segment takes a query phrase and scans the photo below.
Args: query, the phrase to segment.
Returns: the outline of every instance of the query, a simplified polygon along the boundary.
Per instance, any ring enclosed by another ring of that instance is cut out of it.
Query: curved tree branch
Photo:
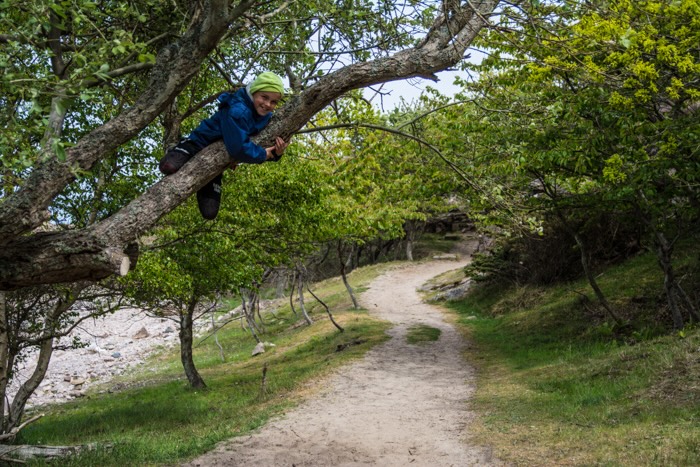
[[[216,142],[200,152],[176,174],[166,177],[112,216],[86,229],[57,233],[20,236],[40,225],[46,217],[44,213],[54,197],[74,178],[75,169],[88,169],[104,154],[131,139],[166,108],[170,101],[182,90],[226,32],[229,23],[250,7],[253,1],[243,1],[226,16],[228,1],[209,0],[195,14],[189,29],[180,40],[162,50],[151,73],[151,83],[134,106],[91,133],[69,150],[66,162],[49,160],[34,171],[25,185],[5,200],[0,211],[0,274],[0,290],[44,283],[99,279],[114,274],[125,274],[129,266],[128,256],[123,249],[229,165],[230,161],[222,142]],[[265,147],[277,136],[288,139],[302,128],[317,112],[348,91],[386,82],[414,77],[435,78],[435,73],[454,65],[462,59],[469,44],[484,25],[484,17],[490,14],[498,4],[497,0],[464,3],[448,1],[447,14],[439,16],[422,42],[415,47],[400,51],[391,56],[350,65],[322,77],[302,92],[292,97],[276,114],[269,126],[253,140]]]

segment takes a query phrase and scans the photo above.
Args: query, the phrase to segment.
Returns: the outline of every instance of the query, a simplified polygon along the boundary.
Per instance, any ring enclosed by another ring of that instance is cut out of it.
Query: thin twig
[[[29,424],[43,417],[45,415],[42,413],[30,418],[17,427],[13,428],[10,432],[0,435],[0,442],[8,439],[14,439],[19,431],[21,430]]]
[[[335,321],[333,316],[328,306],[317,296],[316,296],[307,284],[307,290],[325,309],[331,321],[334,325],[341,333],[344,332],[344,328],[342,327]]]
[[[221,357],[222,362],[225,362],[225,358],[223,348],[220,343],[218,339],[218,333],[215,331],[213,332],[215,340],[215,343],[219,349],[220,359]],[[215,329],[215,323],[214,316],[215,315],[211,314],[211,318],[212,328]]]

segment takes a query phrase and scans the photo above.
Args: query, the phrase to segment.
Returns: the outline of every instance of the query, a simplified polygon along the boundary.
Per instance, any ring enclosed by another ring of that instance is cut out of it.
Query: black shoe
[[[183,140],[177,145],[168,151],[164,157],[160,160],[159,167],[160,170],[163,174],[168,175],[174,174],[198,152],[198,148],[189,140]]]
[[[222,174],[219,174],[197,192],[197,199],[200,212],[203,217],[208,220],[212,220],[216,218],[220,207],[221,199],[221,192]]]

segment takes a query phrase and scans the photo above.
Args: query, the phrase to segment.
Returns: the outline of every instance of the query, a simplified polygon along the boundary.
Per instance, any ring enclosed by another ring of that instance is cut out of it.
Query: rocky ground
[[[74,338],[78,338],[85,346],[81,348],[54,351],[46,376],[27,404],[27,408],[53,403],[58,403],[85,396],[88,389],[99,384],[108,383],[115,377],[130,371],[143,364],[153,352],[160,351],[166,348],[179,346],[178,323],[172,319],[155,317],[147,314],[141,309],[126,309],[95,319],[90,319],[83,322],[67,337],[62,339],[57,346],[69,344]],[[30,376],[36,365],[35,355],[29,355],[27,359],[18,366],[16,378],[8,393],[15,394],[18,383],[24,381]],[[195,336],[204,336],[211,332],[212,322],[205,317],[194,322]],[[239,307],[226,313],[218,313],[216,326],[222,326],[239,315],[243,310]],[[274,302],[263,300],[260,304],[261,309],[274,308]]]
[[[88,346],[78,349],[54,351],[46,377],[29,401],[28,406],[33,406],[67,401],[77,397],[83,397],[89,387],[101,382],[105,382],[143,363],[145,358],[156,349],[178,344],[177,324],[168,319],[151,317],[136,309],[125,309],[104,317],[83,322],[70,337],[76,336]],[[24,381],[35,366],[35,359],[31,356],[19,367],[17,380]]]

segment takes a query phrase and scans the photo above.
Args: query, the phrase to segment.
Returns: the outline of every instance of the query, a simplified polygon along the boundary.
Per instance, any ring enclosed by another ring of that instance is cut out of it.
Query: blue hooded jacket
[[[266,161],[266,153],[265,149],[251,141],[250,137],[257,134],[268,125],[272,116],[272,112],[260,117],[255,110],[252,101],[244,87],[232,94],[223,92],[218,98],[220,103],[218,111],[211,117],[202,121],[197,128],[192,131],[188,137],[200,150],[218,140],[223,140],[227,150],[232,159],[245,163],[262,163]]]

